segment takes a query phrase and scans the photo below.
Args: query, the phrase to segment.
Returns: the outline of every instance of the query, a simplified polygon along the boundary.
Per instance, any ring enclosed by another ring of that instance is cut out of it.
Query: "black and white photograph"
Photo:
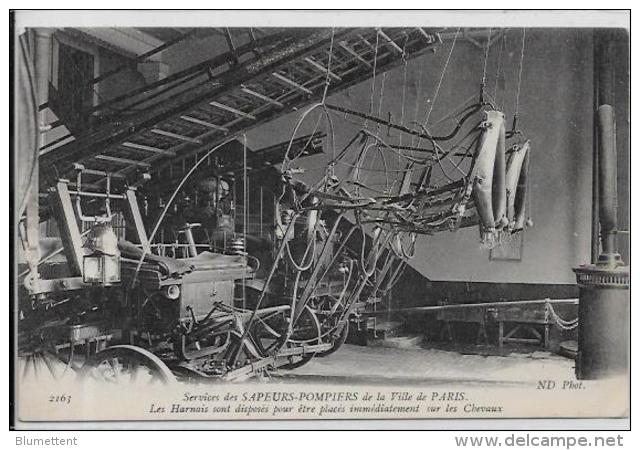
[[[153,11],[13,10],[10,15],[11,77],[11,328],[12,428],[28,430],[57,426],[144,429],[155,426],[207,428],[252,421],[264,428],[282,421],[323,422],[328,429],[350,420],[416,420],[414,427],[443,420],[512,419],[628,419],[630,411],[630,11],[296,11]]]

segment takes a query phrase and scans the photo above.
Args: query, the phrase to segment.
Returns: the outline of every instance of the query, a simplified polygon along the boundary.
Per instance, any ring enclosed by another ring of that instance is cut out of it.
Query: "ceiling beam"
[[[107,146],[119,144],[145,129],[151,128],[163,121],[184,113],[200,105],[205,104],[224,93],[268,71],[273,71],[283,63],[302,52],[306,52],[324,44],[330,30],[313,31],[295,29],[283,34],[274,34],[261,39],[262,44],[276,45],[269,54],[232,68],[221,74],[214,76],[216,83],[208,83],[181,95],[169,98],[161,104],[152,106],[146,111],[124,119],[105,124],[84,134],[78,136],[76,140],[57,148],[55,152],[50,152],[41,158],[41,175],[55,173],[52,169],[54,165],[61,171],[69,170],[72,163],[102,152]],[[218,67],[229,59],[230,55],[224,54],[161,80],[162,84],[153,83],[145,88],[153,89],[165,83],[179,79],[196,70],[206,70],[210,67]],[[254,48],[254,43],[243,47],[246,53]]]
[[[229,133],[236,132],[241,129],[247,129],[261,124],[267,122],[290,108],[299,108],[309,103],[320,99],[323,93],[320,89],[312,95],[285,100],[278,99],[285,107],[276,113],[271,110],[263,110],[253,114],[257,117],[257,121],[249,126],[235,127],[229,126]],[[329,85],[328,95],[344,90],[372,76],[372,71],[363,65],[360,71],[352,71],[347,75],[342,75],[343,80],[338,83],[334,83]],[[172,164],[207,150],[223,142],[228,136],[221,137],[213,137],[201,146],[190,149],[180,149],[180,153],[178,157],[169,162],[165,162],[159,165],[154,165],[154,171],[160,171]],[[436,35],[431,35],[431,40],[426,43],[415,40],[408,44],[405,50],[405,58],[408,60],[422,55],[431,49],[438,41]],[[395,59],[385,59],[376,66],[376,74],[384,72],[403,64],[404,60],[399,57]],[[204,141],[205,137],[201,137]]]

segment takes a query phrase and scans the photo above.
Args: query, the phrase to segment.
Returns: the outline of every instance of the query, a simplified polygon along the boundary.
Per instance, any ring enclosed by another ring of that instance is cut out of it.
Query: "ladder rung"
[[[372,44],[364,37],[362,35],[358,34],[359,39],[367,46],[373,51],[375,51],[376,47]]]
[[[125,178],[125,176],[121,174],[117,173],[112,173],[101,170],[93,169],[85,167],[82,169],[82,173],[85,174],[99,176],[105,176],[103,177],[110,176],[116,178]]]
[[[96,159],[113,162],[128,165],[134,165],[144,167],[150,167],[149,163],[142,161],[134,160],[127,158],[117,157],[106,155],[96,155],[94,158]]]
[[[342,79],[341,77],[332,72],[326,68],[321,64],[309,57],[308,57],[304,59],[304,60],[321,73],[325,74],[326,76],[327,72],[328,72],[331,77],[339,81],[343,80]]]
[[[378,32],[392,47],[393,48],[401,54],[404,54],[404,52],[401,47],[400,47],[386,34],[380,29]]]
[[[241,90],[246,93],[262,100],[280,107],[284,106],[282,103],[267,96],[259,93],[248,88],[242,86]]]
[[[210,105],[218,108],[235,114],[252,120],[256,120],[256,117],[252,115],[239,110],[224,104],[214,101],[209,102]]]
[[[129,142],[125,142],[120,145],[125,147],[156,153],[171,156],[175,156],[175,152],[171,150],[160,149],[160,148]]]
[[[200,125],[210,128],[226,132],[228,128],[205,121],[197,118],[185,115],[181,116],[180,117],[180,118],[186,121]]]
[[[433,37],[429,35],[425,32],[423,28],[419,27],[417,27],[417,29],[423,36],[428,42],[432,43],[433,41]]]
[[[354,50],[352,49],[343,42],[340,42],[339,45],[342,48],[348,53],[355,58],[360,62],[370,68],[372,68],[372,65]]]
[[[277,79],[299,90],[308,94],[313,94],[313,92],[309,89],[290,79],[278,73],[275,72],[271,74]]]
[[[155,128],[151,130],[151,132],[156,134],[172,138],[186,142],[195,143],[199,144],[201,141],[197,139],[182,135],[174,133],[164,130],[156,128]]]

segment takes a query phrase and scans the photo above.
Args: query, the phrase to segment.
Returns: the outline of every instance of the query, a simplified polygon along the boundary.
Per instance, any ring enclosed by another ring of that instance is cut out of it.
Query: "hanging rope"
[[[372,226],[376,230],[373,245],[354,250],[353,261],[359,278],[346,290],[349,303],[360,295],[361,287],[367,285],[366,295],[376,295],[388,280],[392,286],[398,277],[386,272],[396,266],[390,262],[395,257],[405,262],[416,253],[416,234],[431,234],[460,227],[459,211],[463,211],[469,197],[462,195],[467,188],[469,173],[473,164],[473,149],[482,135],[478,117],[487,106],[494,107],[489,90],[497,97],[503,77],[507,51],[505,34],[494,35],[489,27],[483,56],[481,102],[477,98],[477,93],[463,103],[468,105],[449,114],[438,122],[451,119],[456,123],[453,131],[446,135],[433,136],[426,128],[435,126],[430,120],[438,100],[461,30],[457,28],[446,54],[441,57],[443,62],[437,81],[428,93],[422,78],[428,59],[424,58],[416,84],[415,117],[424,117],[409,125],[411,113],[406,108],[407,94],[408,62],[403,58],[402,91],[399,124],[382,117],[386,86],[386,74],[382,70],[382,80],[378,81],[378,55],[385,62],[380,46],[382,33],[378,30],[374,47],[373,36],[367,37],[371,74],[368,114],[326,103],[332,58],[337,56],[330,51],[322,102],[306,111],[294,129],[293,137],[301,123],[315,108],[321,109],[330,125],[329,112],[359,119],[358,132],[326,165],[305,169],[318,170],[329,167],[322,179],[309,186],[301,182],[304,193],[293,194],[292,207],[299,215],[307,211],[333,209],[356,218],[352,230],[364,233]],[[285,257],[295,271],[311,270],[316,284],[324,277],[316,278],[315,260],[307,258],[317,252],[312,238],[307,244],[307,250],[300,261],[293,260],[288,244],[283,246],[280,258]],[[405,133],[429,142],[423,147],[392,146],[389,142],[403,139]],[[487,66],[493,38],[502,39],[497,68]],[[287,149],[282,167],[288,181],[296,173],[291,166],[295,157]],[[425,171],[416,184],[412,175],[427,168],[436,168],[443,183],[434,182],[431,170]],[[398,159],[397,169],[388,166],[386,152],[395,153]],[[379,133],[386,128],[400,131],[400,136]],[[305,289],[303,306],[315,288]],[[333,171],[337,164],[351,169]],[[317,203],[304,202],[312,196],[317,198]],[[351,161],[351,150],[357,150],[355,161]],[[564,326],[572,326],[571,322],[557,320]],[[430,154],[413,157],[415,151]],[[349,175],[341,178],[336,174],[345,172]],[[403,264],[398,264],[397,273],[401,273]],[[369,149],[379,154],[371,155]],[[400,193],[394,191],[398,184]],[[432,100],[427,104],[428,94]]]
[[[380,92],[380,96],[378,108],[377,117],[380,118],[382,110],[382,106],[383,102],[385,88],[386,78],[386,73],[385,71],[382,75],[381,88]],[[380,124],[378,123],[376,126],[376,134],[379,135]]]
[[[243,150],[243,238],[243,252],[247,254],[248,215],[249,217],[249,187],[247,159],[247,139],[246,134],[242,134]],[[246,308],[246,277],[242,277],[242,302],[243,308]]]
[[[483,70],[481,86],[481,104],[484,100],[485,90],[486,77],[488,57],[491,44],[491,39],[492,29],[490,26],[488,32],[485,55],[483,67]]]
[[[373,115],[374,101],[375,88],[376,82],[377,60],[378,55],[379,39],[379,33],[376,29],[376,41],[374,53],[374,58],[372,72],[372,80],[370,93],[369,110],[369,115]],[[368,120],[365,120],[364,127],[367,127],[368,124]]]
[[[516,97],[514,115],[512,127],[512,130],[515,134],[517,126],[517,121],[519,109],[519,101],[521,89],[523,66],[525,50],[526,28],[523,28],[522,40],[521,47],[519,68],[518,75],[518,79],[516,93]]]
[[[327,71],[326,76],[324,89],[321,103],[324,104],[326,100],[327,93],[329,88],[330,82],[331,67],[333,51],[335,28],[332,28],[332,32],[331,37],[329,52],[327,67]]]
[[[452,54],[460,31],[460,27],[458,27],[451,46],[449,52],[448,56],[441,72],[440,77],[433,96],[424,124],[425,128],[427,128],[430,117],[438,97],[441,86],[446,72],[451,59]]]
[[[402,90],[401,107],[401,111],[400,124],[404,127],[405,112],[406,92],[407,82],[408,62],[406,58],[406,47],[408,40],[408,36],[407,36],[404,43],[403,48],[403,53],[402,57],[403,65],[403,81]],[[401,147],[402,145],[403,133],[399,134],[399,143]],[[399,158],[398,163],[401,162]]]
[[[501,41],[496,72],[494,90],[493,94],[493,98],[497,105],[501,103],[498,100],[498,92],[499,82],[502,77],[503,83],[503,90],[504,88],[504,68],[502,64],[503,60],[503,56],[506,46],[506,39],[507,35],[504,31]],[[504,96],[504,90],[503,92],[503,98]]]
[[[420,99],[422,96],[422,89],[423,91],[422,81],[424,70],[427,63],[427,58],[424,58],[423,63],[420,67],[420,72],[418,77],[418,81],[416,93],[417,93],[416,97],[415,106],[414,112],[413,123],[418,123],[418,117],[420,105]],[[415,141],[416,137],[412,135],[411,145],[415,147]]]
[[[446,60],[440,75],[439,80],[437,85],[427,114],[424,123],[424,129],[426,129],[432,112],[436,101],[438,97],[440,89],[454,49],[458,36],[461,27],[458,27],[451,46]],[[418,138],[417,146],[420,147],[422,138]]]

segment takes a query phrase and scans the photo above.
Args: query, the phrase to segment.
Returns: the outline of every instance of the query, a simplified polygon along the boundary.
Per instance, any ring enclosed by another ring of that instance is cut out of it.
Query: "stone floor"
[[[319,382],[341,384],[405,384],[409,385],[461,383],[468,384],[499,384],[522,385],[535,384],[538,380],[547,378],[558,379],[574,379],[574,360],[543,351],[535,351],[521,352],[516,349],[503,351],[501,355],[489,354],[481,349],[473,355],[467,347],[463,352],[430,348],[423,348],[419,345],[414,345],[409,348],[402,348],[382,346],[366,346],[344,345],[340,350],[324,358],[315,358],[303,367],[290,371],[281,371],[275,374],[274,381],[284,381],[306,383]]]

